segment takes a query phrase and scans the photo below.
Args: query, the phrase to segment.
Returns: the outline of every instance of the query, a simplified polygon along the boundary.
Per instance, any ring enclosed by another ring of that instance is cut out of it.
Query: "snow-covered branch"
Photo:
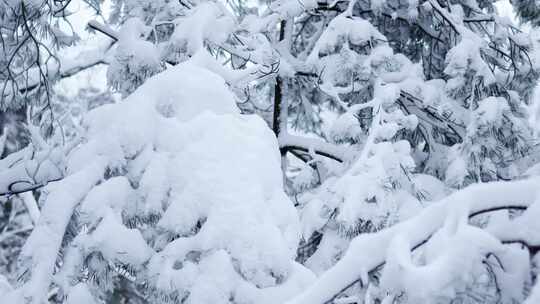
[[[98,49],[81,53],[77,58],[70,60],[64,60],[57,64],[49,64],[46,68],[48,76],[48,79],[61,79],[70,77],[80,72],[94,67],[101,64],[106,64],[106,50]],[[29,78],[18,86],[19,93],[23,93],[31,91],[43,85],[44,78],[39,76],[40,70],[42,68],[33,68],[28,71]]]
[[[417,116],[420,123],[426,123],[438,129],[447,135],[456,137],[457,142],[461,142],[466,134],[466,127],[439,114],[437,110],[430,107],[422,105],[422,100],[419,99],[413,96],[409,93],[401,90],[400,97],[397,102],[404,111],[409,114],[413,114]]]
[[[62,156],[59,149],[47,149],[35,152],[29,147],[9,155],[0,161],[0,195],[12,195],[34,190],[44,186],[48,183],[53,181],[57,181],[63,178],[64,170],[62,167]]]
[[[318,139],[296,136],[288,134],[283,134],[281,133],[278,139],[280,147],[286,151],[291,150],[297,150],[312,154],[320,155],[340,162],[344,162],[354,155],[354,152],[344,146],[338,146]]]
[[[286,304],[318,304],[329,303],[339,294],[354,284],[359,283],[364,287],[367,282],[369,273],[384,265],[388,248],[396,236],[403,235],[409,239],[413,249],[425,243],[443,224],[449,215],[461,212],[465,212],[471,215],[482,213],[486,210],[494,210],[508,206],[515,208],[526,208],[534,203],[538,195],[538,186],[540,182],[540,177],[512,182],[497,182],[482,184],[476,184],[455,193],[423,210],[420,214],[406,221],[376,233],[360,235],[353,240],[345,256],[333,267],[325,273],[309,288],[305,292],[288,302]]]

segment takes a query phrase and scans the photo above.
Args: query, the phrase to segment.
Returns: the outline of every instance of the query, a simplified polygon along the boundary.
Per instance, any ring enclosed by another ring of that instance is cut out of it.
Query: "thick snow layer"
[[[225,41],[233,30],[235,23],[233,18],[228,14],[227,10],[218,3],[207,2],[199,4],[194,10],[192,14],[184,18],[180,18],[171,39],[173,43],[176,47],[186,51],[190,56],[204,48],[204,41],[208,40],[214,43],[221,43]]]
[[[512,182],[498,182],[474,185],[457,192],[426,208],[418,215],[406,221],[376,233],[360,235],[353,240],[345,256],[334,266],[320,276],[316,282],[299,295],[286,303],[291,304],[324,304],[356,281],[367,282],[368,272],[383,264],[388,260],[386,254],[391,246],[397,246],[404,243],[410,248],[417,246],[426,240],[444,225],[447,220],[449,214],[467,216],[484,210],[495,209],[511,205],[529,206],[534,203],[537,198],[540,179],[536,178]],[[485,233],[478,231],[477,235],[485,235],[481,237],[474,237],[474,242],[479,241],[480,247],[486,248],[486,240]],[[401,241],[396,244],[396,236],[404,237],[406,241]],[[453,231],[459,231],[458,224]],[[407,260],[401,260],[402,265]],[[472,244],[471,241],[464,244]],[[391,257],[391,261],[397,261]]]
[[[115,211],[119,216],[123,208],[127,201],[128,201],[129,195],[132,190],[128,180],[124,177],[120,176],[121,177],[114,177],[93,188],[86,196],[81,205],[79,210],[82,221],[88,224],[95,224],[90,221],[99,221],[110,211]],[[86,219],[90,220],[87,222]]]
[[[67,297],[66,304],[98,304],[98,303],[94,298],[91,293],[87,285],[83,283],[79,283],[73,287],[71,291],[68,295]]]
[[[229,303],[229,299],[234,298],[243,303],[269,303],[285,301],[313,280],[311,272],[294,262],[300,232],[296,211],[283,190],[278,143],[272,132],[259,116],[240,115],[233,96],[221,77],[190,62],[185,62],[153,77],[122,102],[102,106],[89,113],[84,122],[87,133],[83,144],[68,156],[68,177],[57,184],[45,205],[39,222],[23,252],[34,258],[31,279],[21,290],[36,303],[45,298],[64,231],[74,209],[78,204],[81,224],[88,226],[74,240],[56,280],[73,297],[86,297],[87,291],[78,287],[71,293],[69,289],[69,274],[78,274],[72,268],[78,267],[89,253],[98,252],[111,264],[131,265],[137,280],[145,280],[158,295],[186,297],[187,303]],[[54,241],[47,235],[47,231],[54,232]],[[20,290],[11,296],[21,295]],[[136,225],[146,221],[151,224]]]
[[[29,146],[19,151],[11,154],[0,160],[0,194],[15,193],[45,185],[49,182],[62,178],[64,172],[63,163],[63,150],[60,148],[53,148],[46,146],[42,148]]]
[[[30,267],[31,275],[30,280],[24,284],[22,291],[22,296],[31,298],[33,303],[41,303],[41,300],[46,298],[57,256],[67,226],[75,207],[92,187],[102,178],[104,171],[103,158],[99,156],[88,162],[86,166],[79,171],[67,177],[60,183],[56,184],[54,188],[48,196],[38,222],[32,233],[23,248],[21,254],[21,259]],[[11,299],[10,303],[19,303],[16,299]],[[14,296],[21,295],[21,292],[16,292],[11,295]]]
[[[534,89],[533,93],[533,97],[532,97],[530,106],[528,108],[529,114],[529,123],[531,124],[533,131],[536,135],[540,135],[540,84],[538,84]]]
[[[385,40],[384,36],[369,22],[360,18],[350,18],[340,15],[332,20],[325,31],[318,40],[308,60],[309,61],[314,61],[320,55],[334,52],[339,46],[340,44],[345,43],[355,45],[360,45],[369,43],[373,40]]]

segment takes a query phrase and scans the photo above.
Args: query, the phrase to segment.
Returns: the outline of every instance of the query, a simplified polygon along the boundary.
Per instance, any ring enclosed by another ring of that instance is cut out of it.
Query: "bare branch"
[[[118,32],[113,29],[102,24],[94,20],[88,22],[88,27],[105,35],[115,41],[115,42],[119,40],[119,36]]]

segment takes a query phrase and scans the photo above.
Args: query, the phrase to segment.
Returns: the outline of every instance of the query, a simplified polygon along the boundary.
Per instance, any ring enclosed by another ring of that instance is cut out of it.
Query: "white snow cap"
[[[129,265],[136,270],[135,279],[145,278],[158,294],[186,298],[188,303],[228,303],[232,297],[243,303],[264,303],[284,301],[312,281],[312,273],[294,262],[299,236],[299,222],[292,203],[284,193],[277,139],[259,116],[240,115],[233,96],[221,77],[190,62],[185,62],[153,77],[122,102],[102,106],[89,113],[85,120],[86,134],[85,143],[69,155],[68,171],[71,175],[88,170],[88,164],[95,160],[107,166],[105,180],[90,190],[80,205],[81,220],[90,228],[80,233],[85,245],[73,245],[83,253],[70,255],[71,263],[64,263],[65,267],[75,267],[79,264],[73,261],[96,251],[109,262]],[[36,274],[43,275],[32,282],[41,284],[38,288],[29,287],[28,292],[40,290],[35,299],[45,296],[53,264]],[[77,287],[72,297],[85,296],[88,290]],[[45,208],[60,208],[63,202],[45,203]],[[58,275],[78,273],[63,269]],[[69,282],[68,278],[58,277],[59,282]],[[77,207],[70,201],[67,209]],[[138,225],[141,220],[151,224]]]

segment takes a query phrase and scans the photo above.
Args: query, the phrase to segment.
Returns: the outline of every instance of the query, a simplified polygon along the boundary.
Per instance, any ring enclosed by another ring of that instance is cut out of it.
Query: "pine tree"
[[[539,78],[538,41],[498,15],[493,1],[440,1],[436,0],[272,1],[252,7],[246,2],[115,0],[108,24],[90,22],[89,27],[111,38],[113,48],[108,70],[108,84],[125,98],[119,103],[103,105],[91,111],[83,121],[82,139],[65,149],[52,149],[43,141],[43,151],[56,151],[62,180],[42,191],[40,220],[22,250],[19,267],[21,283],[6,287],[8,300],[41,303],[53,286],[58,288],[51,300],[94,303],[117,301],[164,303],[285,303],[390,303],[512,303],[525,301],[537,274],[532,258],[537,252],[538,178],[524,171],[537,160],[536,137],[528,111],[536,106],[533,90]],[[513,3],[519,17],[534,25],[534,3]],[[43,175],[43,185],[54,175]],[[311,286],[314,273],[320,276]]]

